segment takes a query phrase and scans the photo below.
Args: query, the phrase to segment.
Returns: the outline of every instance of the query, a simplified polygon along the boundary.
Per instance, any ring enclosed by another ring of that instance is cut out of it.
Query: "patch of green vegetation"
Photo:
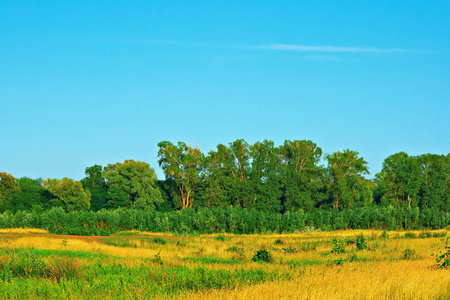
[[[187,261],[203,263],[204,264],[240,264],[241,262],[240,260],[234,259],[227,259],[211,257],[186,257],[182,259],[186,261]]]
[[[289,268],[306,267],[304,266],[318,265],[322,265],[325,263],[321,261],[311,260],[293,260],[286,263],[291,267]]]

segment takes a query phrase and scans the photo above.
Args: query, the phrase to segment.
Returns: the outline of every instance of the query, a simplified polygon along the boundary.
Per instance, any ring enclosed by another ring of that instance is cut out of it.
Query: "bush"
[[[276,239],[274,243],[277,245],[282,245],[283,243],[283,241],[281,239],[277,239],[277,241]]]
[[[255,254],[252,259],[252,261],[260,263],[262,262],[266,263],[270,263],[273,262],[273,258],[271,254],[268,250],[263,249],[259,249]]]
[[[357,236],[356,242],[357,250],[364,250],[368,248],[367,243],[366,245],[366,240],[365,236],[361,233],[361,234]]]
[[[442,240],[444,243],[444,251],[440,251],[440,253],[438,254],[431,254],[435,256],[436,266],[441,269],[448,268],[450,268],[450,238],[447,237],[446,239],[442,239]]]
[[[407,260],[416,259],[417,259],[416,251],[414,249],[410,249],[408,248],[403,251],[403,259]]]
[[[407,232],[409,233],[405,233],[404,238],[406,238],[413,239],[417,237],[415,233]]]
[[[289,245],[288,247],[284,248],[283,249],[284,252],[289,254],[290,253],[297,253],[300,251],[296,248],[292,247]]]
[[[338,254],[340,253],[344,253],[346,252],[345,248],[346,244],[346,241],[342,238],[338,237],[334,237],[332,241],[332,248],[331,252],[334,253]]]

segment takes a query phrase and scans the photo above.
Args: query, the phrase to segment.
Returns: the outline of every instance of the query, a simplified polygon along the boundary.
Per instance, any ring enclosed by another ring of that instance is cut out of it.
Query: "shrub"
[[[282,248],[285,253],[297,253],[300,251],[296,248],[292,247],[289,245],[288,247],[284,248]]]
[[[408,248],[403,251],[403,259],[407,260],[416,259],[417,259],[416,251],[414,249],[410,249]]]
[[[346,242],[345,240],[339,237],[334,237],[332,241],[332,248],[331,252],[334,253],[338,254],[340,253],[344,253],[346,252],[345,248]]]
[[[365,236],[361,233],[361,234],[357,236],[356,242],[357,250],[364,250],[368,248],[367,243],[366,245],[366,240]]]
[[[152,239],[153,242],[158,244],[165,245],[167,242],[167,240],[163,238],[157,237]]]
[[[222,241],[226,241],[226,237],[222,234],[218,235],[216,238],[215,236],[215,240]]]
[[[261,263],[262,262],[269,263],[273,262],[273,258],[271,254],[268,250],[263,249],[259,249],[255,254],[252,259],[252,261]]]
[[[280,239],[276,239],[274,243],[277,245],[282,245],[283,243],[284,242]]]
[[[320,243],[318,242],[302,242],[301,245],[301,249],[306,252],[316,250],[317,246]]]
[[[435,256],[436,266],[440,268],[440,269],[449,268],[450,268],[450,238],[447,237],[446,239],[442,239],[442,240],[444,243],[444,251],[440,251],[440,253],[438,254],[431,254]]]
[[[404,238],[408,238],[413,239],[417,237],[415,233],[407,232],[406,234],[405,232]]]

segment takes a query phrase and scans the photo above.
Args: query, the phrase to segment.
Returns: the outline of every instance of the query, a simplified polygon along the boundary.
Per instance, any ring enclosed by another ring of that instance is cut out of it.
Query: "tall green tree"
[[[108,191],[105,178],[104,177],[104,172],[102,166],[98,165],[94,165],[85,169],[85,173],[86,177],[81,180],[82,185],[85,190],[89,190],[91,194],[91,210],[98,211],[105,207],[108,200]]]
[[[199,197],[198,206],[209,207],[222,206],[231,204],[230,199],[230,192],[233,188],[233,181],[231,169],[227,167],[231,164],[233,158],[228,148],[224,144],[219,144],[216,151],[210,151],[204,160],[201,176],[202,180],[198,195]]]
[[[281,198],[282,194],[279,170],[278,171],[279,159],[277,156],[277,151],[272,141],[265,140],[262,142],[257,142],[249,147],[251,165],[251,169],[248,178],[250,189],[252,191],[251,195],[247,198],[246,207],[268,212],[280,212],[281,208]]]
[[[231,159],[230,161],[226,161],[224,166],[231,174],[233,180],[232,183],[232,188],[230,192],[231,205],[239,205],[245,207],[249,207],[254,200],[253,199],[254,190],[248,180],[251,170],[251,160],[250,162],[251,155],[248,143],[242,139],[239,139],[230,143],[228,148]]]
[[[306,211],[310,211],[316,206],[323,201],[326,196],[323,191],[324,184],[323,180],[324,176],[324,169],[319,164],[322,154],[322,150],[316,144],[311,141],[305,140],[298,140],[290,141],[286,140],[283,145],[279,147],[279,151],[278,155],[279,161],[279,168],[281,175],[281,181],[283,193],[283,203],[285,211],[294,211],[300,209]]]
[[[422,177],[421,185],[418,192],[419,202],[420,209],[429,208],[444,210],[448,212],[450,209],[450,164],[446,156],[433,154],[424,154],[417,157]]]
[[[24,177],[17,179],[17,185],[20,189],[20,192],[16,193],[13,197],[11,204],[11,210],[15,212],[21,210],[35,210],[39,211],[41,210],[50,208],[52,205],[51,201],[52,197],[44,187],[43,182],[41,178],[35,179]]]
[[[104,176],[108,190],[108,196],[109,200],[107,204],[108,208],[131,207],[147,210],[151,210],[155,209],[155,205],[160,205],[164,202],[157,184],[157,178],[154,170],[147,163],[133,160],[127,160],[123,163],[108,164],[104,169]]]
[[[339,209],[351,207],[364,206],[368,205],[373,201],[372,184],[370,181],[365,179],[365,175],[369,173],[367,163],[362,157],[358,157],[358,152],[347,149],[341,152],[337,151],[330,155],[326,155],[328,165],[327,170],[327,188],[330,202],[331,202],[334,209],[340,208]]]
[[[19,192],[21,188],[17,187],[15,178],[12,175],[5,172],[0,172],[0,212],[2,212],[10,208],[11,203],[13,196]]]
[[[43,180],[43,184],[46,189],[53,194],[65,204],[65,209],[68,211],[81,211],[89,209],[90,205],[90,191],[84,191],[81,183],[68,178],[58,179],[52,179]]]
[[[376,174],[376,180],[380,189],[384,192],[380,202],[385,205],[393,205],[401,207],[407,206],[410,207],[417,207],[419,204],[419,191],[423,181],[422,171],[418,160],[404,152],[400,152],[390,156],[384,160],[381,171]]]
[[[188,146],[182,142],[178,142],[178,145],[174,145],[166,140],[158,144],[159,149],[158,154],[160,167],[163,169],[166,179],[167,180],[174,180],[177,187],[177,195],[179,206],[182,209],[189,207],[192,207],[195,200],[195,193],[201,183],[200,175],[202,168],[204,156],[199,149]]]

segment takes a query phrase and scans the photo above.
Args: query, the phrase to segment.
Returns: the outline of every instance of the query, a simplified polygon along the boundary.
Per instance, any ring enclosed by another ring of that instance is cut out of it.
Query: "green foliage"
[[[241,262],[241,260],[233,259],[227,259],[211,257],[186,257],[182,259],[186,261],[199,262],[205,264],[240,264]]]
[[[442,239],[442,240],[444,243],[444,250],[441,250],[439,254],[431,254],[436,257],[435,258],[436,266],[441,269],[447,268],[446,269],[450,268],[450,238],[447,237],[446,239]]]
[[[273,258],[271,254],[268,250],[264,249],[259,249],[261,250],[257,250],[257,251],[252,258],[252,261],[260,263],[271,263],[273,262]]]
[[[414,249],[410,249],[408,248],[403,251],[403,259],[408,260],[417,259],[416,251]]]
[[[62,180],[49,178],[49,179],[42,181],[46,189],[53,194],[65,204],[65,209],[68,211],[82,211],[87,210],[90,206],[90,192],[84,190],[81,183],[68,178],[63,178]]]
[[[404,238],[411,239],[417,238],[417,235],[415,233],[411,232],[408,232],[404,234]]]
[[[10,208],[12,197],[19,192],[21,188],[17,187],[15,178],[12,175],[5,172],[0,172],[0,212],[2,212],[9,208]]]
[[[315,251],[317,247],[319,244],[319,242],[302,242],[301,245],[301,250],[306,252],[311,251]]]
[[[226,241],[227,239],[227,237],[225,235],[221,234],[218,235],[218,236],[214,238],[215,240],[222,241]]]
[[[346,149],[342,152],[338,151],[326,156],[328,164],[327,175],[327,188],[329,195],[329,200],[332,204],[332,208],[337,208],[360,207],[369,205],[372,200],[372,182],[365,180],[364,175],[369,174],[367,163],[363,158],[358,157],[358,152]]]
[[[276,239],[274,243],[277,245],[279,245],[283,244],[283,241],[280,239]]]
[[[168,242],[167,241],[165,238],[158,237],[156,237],[152,239],[153,242],[159,244],[164,245]]]
[[[108,164],[105,168],[104,176],[108,190],[108,195],[109,199],[107,206],[111,208],[125,207],[130,206],[136,209],[143,210],[154,210],[156,205],[162,204],[163,200],[159,189],[156,182],[156,175],[154,171],[147,163],[133,160],[125,160],[125,163]]]
[[[346,252],[345,248],[346,244],[346,241],[341,237],[336,237],[331,240],[332,245],[332,248],[331,253],[340,254],[340,253],[344,253]]]
[[[294,253],[298,253],[299,251],[298,249],[289,245],[289,246],[285,248],[281,248],[283,249],[284,253],[289,254]]]
[[[364,250],[368,248],[367,243],[366,245],[366,240],[365,236],[361,233],[361,234],[357,236],[356,243],[357,250]]]

